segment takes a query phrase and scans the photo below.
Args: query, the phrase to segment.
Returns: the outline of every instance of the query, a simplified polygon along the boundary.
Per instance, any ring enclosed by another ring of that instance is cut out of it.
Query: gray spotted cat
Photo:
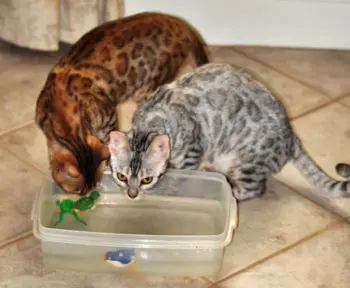
[[[312,160],[304,150],[300,140],[294,133],[289,122],[287,113],[284,107],[271,93],[267,88],[242,70],[229,64],[210,63],[198,68],[169,84],[161,86],[154,92],[152,97],[135,112],[130,129],[125,133],[115,131],[110,134],[109,150],[111,154],[110,163],[114,179],[125,191],[130,198],[134,199],[155,185],[167,167],[182,169],[195,169],[218,172],[225,175],[232,187],[233,194],[239,202],[265,193],[267,178],[281,170],[287,162],[292,161],[308,180],[319,189],[321,194],[327,197],[341,197],[350,195],[350,182],[333,180]]]

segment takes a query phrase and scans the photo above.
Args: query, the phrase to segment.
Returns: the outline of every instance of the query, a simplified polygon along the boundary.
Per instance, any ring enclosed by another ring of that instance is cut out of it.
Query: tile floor
[[[299,287],[312,288],[349,287],[350,279],[350,227],[344,219],[350,217],[350,199],[326,200],[317,195],[317,191],[305,181],[296,169],[289,165],[270,182],[269,191],[264,197],[245,202],[239,206],[239,225],[232,242],[227,248],[222,269],[216,278],[166,278],[150,276],[129,277],[117,275],[95,275],[47,269],[43,266],[39,242],[32,237],[29,215],[34,195],[48,170],[46,155],[45,139],[33,123],[35,102],[47,73],[58,57],[55,53],[46,54],[24,50],[0,43],[0,89],[1,93],[0,118],[0,172],[2,185],[0,191],[2,202],[0,206],[0,287],[141,287],[173,287],[280,288]],[[210,47],[214,61],[226,61],[245,68],[270,87],[285,104],[289,112],[292,123],[311,155],[326,172],[336,177],[333,166],[339,161],[350,161],[350,155],[346,154],[350,137],[350,52],[342,51],[238,47]]]

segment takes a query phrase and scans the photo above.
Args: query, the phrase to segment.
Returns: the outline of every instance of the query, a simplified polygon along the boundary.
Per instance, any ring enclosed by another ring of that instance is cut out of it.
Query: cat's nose
[[[138,195],[138,191],[132,190],[129,189],[127,193],[129,198],[131,199],[135,199]]]

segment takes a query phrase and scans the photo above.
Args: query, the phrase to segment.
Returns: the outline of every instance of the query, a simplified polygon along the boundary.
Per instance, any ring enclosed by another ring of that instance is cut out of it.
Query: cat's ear
[[[162,135],[157,135],[152,139],[150,144],[147,150],[147,156],[151,158],[154,161],[168,160],[170,156],[170,139],[168,135],[166,134],[160,134]]]
[[[114,131],[110,133],[110,140],[108,145],[109,151],[111,154],[116,155],[130,151],[130,149],[128,139],[126,135],[124,133],[116,131]]]

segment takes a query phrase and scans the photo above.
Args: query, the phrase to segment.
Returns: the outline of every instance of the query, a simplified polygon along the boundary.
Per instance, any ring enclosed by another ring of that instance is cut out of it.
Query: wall
[[[344,0],[226,0],[125,0],[125,10],[127,15],[149,10],[171,13],[183,17],[197,28],[209,44],[226,45],[258,45],[327,48],[333,48],[350,49],[350,0]]]

